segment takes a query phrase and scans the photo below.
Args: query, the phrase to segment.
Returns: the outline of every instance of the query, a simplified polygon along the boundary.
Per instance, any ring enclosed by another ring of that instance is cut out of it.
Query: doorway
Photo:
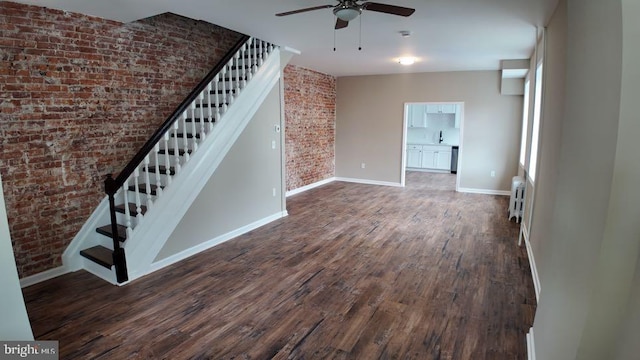
[[[464,115],[464,102],[409,102],[404,104],[404,122],[401,179],[402,186],[405,186],[406,176],[406,171],[414,171],[455,174],[456,178],[456,192],[460,185],[461,164]]]

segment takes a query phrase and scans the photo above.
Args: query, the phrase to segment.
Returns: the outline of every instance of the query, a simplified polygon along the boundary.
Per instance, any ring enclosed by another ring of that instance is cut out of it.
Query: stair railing
[[[134,227],[142,221],[146,211],[152,208],[154,200],[162,196],[163,189],[171,183],[172,177],[178,175],[198,147],[213,130],[215,123],[218,122],[267,57],[274,50],[274,45],[248,36],[242,36],[236,44],[194,89],[143,146],[115,179],[109,174],[105,180],[105,190],[109,200],[112,237],[113,241],[113,258],[118,284],[128,280],[125,254],[120,242],[116,212],[116,195],[121,194],[124,201],[124,213],[126,220],[126,238],[130,238]],[[146,200],[143,204],[140,192],[146,193]],[[134,199],[129,199],[128,191],[134,191]],[[132,214],[129,205],[130,200],[135,205]],[[135,226],[131,220],[132,215],[136,217]]]

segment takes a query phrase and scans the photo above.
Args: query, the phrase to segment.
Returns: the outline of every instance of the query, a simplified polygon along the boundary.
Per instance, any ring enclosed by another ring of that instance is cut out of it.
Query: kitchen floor
[[[434,190],[440,190],[447,191],[445,190],[456,191],[456,174],[446,173],[439,173],[416,171],[406,170],[405,185],[407,187],[416,185],[421,187],[425,187]]]

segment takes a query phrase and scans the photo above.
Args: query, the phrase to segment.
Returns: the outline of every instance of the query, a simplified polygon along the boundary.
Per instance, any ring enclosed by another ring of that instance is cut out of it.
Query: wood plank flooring
[[[526,359],[525,336],[532,322],[536,302],[525,249],[517,247],[518,225],[507,220],[508,197],[455,193],[454,175],[408,172],[406,188],[399,188],[336,182],[288,198],[289,216],[122,287],[112,286],[85,272],[73,273],[24,289],[28,312],[36,339],[60,341],[61,359],[469,359]]]

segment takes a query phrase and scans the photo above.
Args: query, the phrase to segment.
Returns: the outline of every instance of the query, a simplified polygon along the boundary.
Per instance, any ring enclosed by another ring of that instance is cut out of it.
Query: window
[[[542,83],[543,64],[541,62],[536,69],[535,91],[534,98],[534,109],[531,142],[531,148],[528,175],[533,183],[535,181],[539,140],[539,135],[541,115],[542,89],[543,84]]]
[[[527,76],[525,83],[524,93],[523,112],[522,130],[521,141],[520,160],[520,165],[525,169],[525,165],[526,155],[528,134],[529,116],[529,107],[530,85],[530,81]]]

